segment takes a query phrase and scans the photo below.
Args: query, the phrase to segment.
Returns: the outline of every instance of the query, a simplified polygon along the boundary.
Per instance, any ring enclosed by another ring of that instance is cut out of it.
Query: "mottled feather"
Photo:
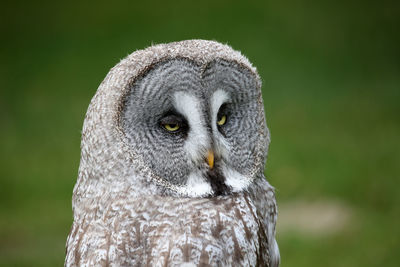
[[[269,132],[266,124],[261,93],[261,81],[256,70],[246,58],[228,46],[212,41],[191,40],[174,43],[156,45],[143,50],[134,52],[111,69],[92,99],[85,118],[82,135],[80,168],[73,195],[74,222],[67,240],[65,266],[278,266],[280,257],[275,238],[275,229],[277,213],[274,191],[265,178],[263,172],[269,144]],[[181,134],[170,135],[162,131],[159,124],[160,118],[172,110],[180,117],[179,123],[187,123],[187,131]],[[228,123],[222,127],[215,125],[218,111],[223,110],[228,116]],[[215,154],[215,166],[210,167],[202,157],[211,149]]]

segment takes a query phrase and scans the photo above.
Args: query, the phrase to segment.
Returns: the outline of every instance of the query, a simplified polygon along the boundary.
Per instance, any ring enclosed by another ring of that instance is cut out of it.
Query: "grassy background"
[[[268,179],[277,189],[278,204],[283,207],[286,203],[332,201],[339,202],[350,211],[351,218],[345,226],[330,234],[308,234],[295,227],[277,232],[283,266],[398,266],[400,243],[400,196],[399,192],[400,150],[400,5],[398,1],[333,1],[329,2],[305,0],[273,1],[204,1],[157,1],[123,2],[101,1],[92,2],[22,1],[2,2],[0,26],[0,266],[59,266],[63,264],[65,242],[72,220],[71,197],[79,162],[80,131],[87,106],[96,89],[110,68],[131,52],[155,43],[197,38],[218,40],[242,51],[257,67],[264,82],[263,90],[268,124],[273,135],[266,172]]]

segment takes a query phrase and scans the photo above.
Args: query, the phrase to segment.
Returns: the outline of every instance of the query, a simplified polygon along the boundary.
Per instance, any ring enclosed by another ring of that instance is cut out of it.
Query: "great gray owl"
[[[73,194],[74,221],[67,242],[65,266],[278,266],[280,257],[275,237],[275,228],[277,213],[274,191],[263,175],[269,142],[269,132],[265,121],[260,79],[255,69],[245,57],[230,47],[213,41],[190,40],[157,45],[133,53],[112,68],[98,89],[89,106],[82,131],[81,156],[78,178]]]

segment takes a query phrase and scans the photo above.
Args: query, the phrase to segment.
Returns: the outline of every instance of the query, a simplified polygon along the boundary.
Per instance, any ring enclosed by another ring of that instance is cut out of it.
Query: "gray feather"
[[[211,41],[190,40],[174,43],[157,45],[133,53],[112,68],[98,89],[89,106],[85,119],[82,133],[81,156],[78,178],[73,194],[74,221],[67,242],[66,266],[279,266],[279,252],[275,239],[275,228],[277,213],[274,191],[263,175],[270,137],[265,119],[261,91],[261,82],[256,70],[245,57],[228,46]],[[180,126],[179,131],[171,132],[165,129],[163,122],[171,119]],[[212,151],[215,156],[214,167],[206,160],[207,151]],[[227,117],[222,125],[217,125],[221,113]]]

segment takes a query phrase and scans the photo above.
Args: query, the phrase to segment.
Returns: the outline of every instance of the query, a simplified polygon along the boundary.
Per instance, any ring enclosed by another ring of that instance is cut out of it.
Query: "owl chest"
[[[66,261],[72,264],[68,266],[78,266],[86,264],[93,266],[180,266],[185,263],[195,264],[187,266],[268,266],[269,259],[267,229],[260,214],[249,200],[241,198],[227,201],[211,202],[205,199],[197,201],[170,201],[160,202],[153,199],[126,203],[106,212],[107,215],[95,221],[83,221],[74,223],[68,240]]]
[[[218,205],[211,203],[199,203],[202,205],[185,205],[181,203],[177,205],[165,205],[138,211],[123,232],[129,235],[129,241],[124,244],[127,248],[120,250],[134,262],[150,266],[178,266],[184,263],[192,263],[198,266],[229,266],[235,263],[241,265],[258,266],[263,260],[267,261],[267,240],[262,222],[258,217],[254,208],[245,201],[234,201]]]

